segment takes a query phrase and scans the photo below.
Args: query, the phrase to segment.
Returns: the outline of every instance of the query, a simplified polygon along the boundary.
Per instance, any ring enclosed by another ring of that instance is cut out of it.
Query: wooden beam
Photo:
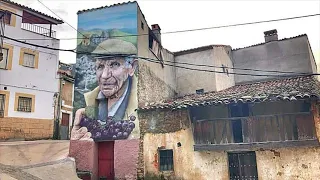
[[[290,148],[295,147],[316,147],[320,146],[318,139],[313,139],[315,140],[300,140],[294,141],[274,142],[269,142],[251,143],[247,143],[227,144],[223,144],[217,145],[211,144],[198,144],[194,145],[194,151],[245,151],[250,151],[262,149],[267,149],[282,148],[286,147]]]

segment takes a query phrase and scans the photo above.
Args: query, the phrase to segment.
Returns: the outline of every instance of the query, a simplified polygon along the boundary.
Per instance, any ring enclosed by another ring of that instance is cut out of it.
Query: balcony
[[[33,24],[25,23],[21,23],[21,29],[22,29],[32,32],[42,35],[47,37],[56,38],[56,32],[52,30],[51,26],[50,24],[50,28],[47,28]]]
[[[251,150],[269,148],[294,147],[299,146],[318,146],[319,144],[317,139],[314,125],[313,114],[310,112],[301,112],[297,113],[293,113],[270,115],[265,115],[245,117],[219,118],[214,119],[194,120],[193,125],[194,138],[195,142],[194,148],[196,151],[205,150],[225,150],[232,151]]]

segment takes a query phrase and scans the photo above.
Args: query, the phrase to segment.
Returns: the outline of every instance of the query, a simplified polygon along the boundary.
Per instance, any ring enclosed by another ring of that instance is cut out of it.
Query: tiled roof
[[[208,50],[213,48],[211,47],[227,47],[231,48],[231,46],[227,45],[216,45],[212,44],[214,45],[210,45],[198,47],[190,49],[180,51],[174,52],[174,55],[177,56],[187,54],[196,52]]]
[[[221,91],[215,92],[209,92],[202,94],[195,94],[187,95],[179,98],[153,103],[148,103],[139,106],[139,110],[160,109],[177,109],[186,108],[192,106],[200,106],[225,104],[241,102],[245,103],[252,102],[274,101],[277,100],[286,100],[291,101],[300,99],[311,98],[320,99],[320,82],[311,76],[302,76],[300,77],[294,77],[282,79],[270,80],[262,82],[257,82],[249,84],[245,84],[237,85]]]
[[[262,43],[256,44],[245,47],[232,49],[234,51],[247,48],[253,47],[266,44],[266,42],[264,42]],[[285,38],[277,40],[278,41],[288,40],[304,36],[307,36],[307,34],[300,34],[302,35],[298,35],[293,37]]]
[[[49,18],[57,22],[57,24],[61,24],[64,23],[62,20],[55,18],[43,13],[31,8],[18,3],[14,2],[10,0],[0,0],[6,3],[8,3],[12,5],[20,7],[20,8],[28,10],[46,17],[47,18]]]
[[[132,3],[130,0],[129,2],[117,3],[118,4],[108,5],[110,6],[106,5],[108,6],[103,6],[96,8],[87,9],[78,11],[77,14],[80,14],[86,12],[97,10],[101,9],[108,8],[116,6],[123,5],[127,4],[136,3],[136,1],[132,1]]]

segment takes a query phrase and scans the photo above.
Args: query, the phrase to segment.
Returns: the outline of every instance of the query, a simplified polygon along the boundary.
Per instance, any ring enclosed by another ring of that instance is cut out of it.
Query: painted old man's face
[[[107,98],[112,96],[116,94],[123,86],[126,82],[129,76],[133,76],[135,68],[135,61],[131,63],[131,64],[121,57],[115,57],[111,59],[98,59],[96,62],[96,74],[99,85],[100,90]]]

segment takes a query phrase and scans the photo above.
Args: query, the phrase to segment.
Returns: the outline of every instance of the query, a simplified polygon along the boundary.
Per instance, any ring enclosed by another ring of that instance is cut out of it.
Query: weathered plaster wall
[[[311,180],[315,180],[319,179],[320,173],[319,168],[320,170],[320,148],[319,147],[315,148],[287,148],[277,149],[262,151],[256,151],[257,164],[259,180],[304,180],[302,179]]]
[[[139,139],[134,139],[130,140],[121,140],[115,141],[114,152],[114,164],[115,176],[118,180],[122,179],[127,180],[135,179],[137,176],[137,167],[139,147]]]
[[[315,68],[315,61],[312,59],[310,59],[310,45],[309,47],[307,36],[302,36],[296,38],[278,41],[274,41],[252,47],[235,50],[232,52],[234,67],[242,68],[261,69],[265,69],[279,71],[286,71],[301,72],[310,73],[314,72]],[[236,75],[235,78],[236,83],[239,83],[251,81],[256,81],[269,78],[273,78],[275,77],[257,76],[244,76]],[[239,70],[235,70],[236,73],[248,73],[248,71]],[[250,74],[262,74],[261,72],[254,72],[250,71]],[[263,72],[263,74],[268,74],[268,73]]]
[[[147,174],[170,176],[172,178],[190,180],[205,180],[210,179],[225,180],[229,179],[228,157],[226,151],[193,151],[194,141],[187,111],[176,111],[140,112],[139,116],[141,128],[141,140],[140,144],[144,151],[140,150],[139,156],[138,175],[141,177]],[[320,175],[320,147],[301,147],[299,148],[290,148],[264,149],[256,150],[256,154],[258,173],[259,179],[266,180],[300,180],[305,179],[316,180]],[[174,158],[174,171],[164,173],[159,171],[158,152],[158,148],[172,149]],[[319,138],[320,123],[318,113],[316,123]],[[181,143],[181,147],[176,146],[179,141]],[[319,112],[318,110],[313,113]]]
[[[92,175],[91,174],[92,179],[97,179],[98,175],[98,144],[93,141],[71,140],[70,143],[69,153],[69,157],[73,157],[75,159],[77,171],[89,171]]]
[[[320,143],[320,108],[319,104],[313,103],[311,109],[311,110],[313,113],[314,120],[315,124],[316,135]]]
[[[213,48],[214,60],[214,65],[216,66],[215,71],[219,72],[223,72],[223,69],[221,68],[216,68],[219,67],[224,66],[229,67],[233,67],[233,63],[231,59],[231,47],[218,46]],[[234,74],[220,73],[216,73],[215,77],[216,79],[216,91],[218,91],[229,88],[230,87],[235,85],[234,76]],[[233,69],[227,69],[225,70],[229,72],[227,73],[233,73]]]
[[[196,90],[200,89],[204,89],[205,92],[212,91],[216,91],[216,82],[215,78],[216,74],[214,73],[205,72],[199,71],[194,71],[186,69],[177,68],[176,73],[177,91],[179,95],[192,94],[196,92]],[[176,62],[198,64],[215,65],[214,60],[214,51],[211,49],[210,49],[199,52],[190,53],[176,56],[175,59]],[[197,70],[198,69],[209,70],[213,70],[213,68],[203,67],[196,67]],[[183,65],[179,65],[182,66],[191,68],[195,68],[194,66]]]
[[[167,149],[173,149],[174,161],[174,168],[173,177],[178,178],[193,180],[205,180],[212,179],[213,176],[217,179],[226,180],[228,179],[227,156],[226,152],[197,152],[193,151],[193,141],[192,132],[190,128],[185,130],[181,130],[173,133],[159,134],[155,134],[149,133],[145,134],[144,139],[144,152],[145,172],[158,175],[160,174],[158,164],[158,148],[161,147]],[[181,147],[176,146],[179,141],[181,143]]]
[[[164,99],[170,98],[174,96],[176,91],[175,74],[175,68],[170,66],[166,66],[162,67],[162,65],[158,63],[150,62],[140,59],[139,62],[138,90],[138,100],[140,105],[146,102],[155,102]],[[138,56],[142,57],[146,57],[154,59],[158,62],[155,56],[149,48],[149,35],[143,36],[138,36]],[[148,34],[148,30],[149,28],[147,22],[138,5],[138,34]],[[172,53],[163,48],[163,56],[164,60],[174,62],[174,58]],[[142,30],[141,23],[144,25]]]

